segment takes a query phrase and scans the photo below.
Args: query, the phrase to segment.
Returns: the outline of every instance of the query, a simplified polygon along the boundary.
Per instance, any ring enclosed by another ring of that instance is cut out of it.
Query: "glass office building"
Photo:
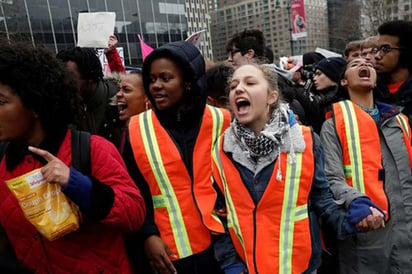
[[[167,42],[183,40],[187,38],[188,25],[185,13],[185,4],[183,0],[130,0],[0,0],[0,37],[13,41],[24,41],[36,45],[44,45],[56,52],[76,45],[77,37],[77,22],[78,14],[84,12],[100,12],[107,11],[116,13],[115,34],[119,41],[118,46],[124,49],[124,60],[126,65],[140,65],[142,60],[139,42],[137,34],[140,34],[146,43],[155,48]]]

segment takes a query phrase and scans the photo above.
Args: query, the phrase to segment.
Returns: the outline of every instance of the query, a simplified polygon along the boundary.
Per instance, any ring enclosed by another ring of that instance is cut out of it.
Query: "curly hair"
[[[412,22],[404,20],[395,20],[393,21],[389,21],[384,23],[378,27],[378,31],[379,35],[386,35],[398,37],[398,46],[401,48],[400,52],[399,61],[399,66],[406,68],[411,72],[412,70],[412,54],[410,50],[412,47]]]
[[[89,48],[77,47],[73,48],[60,51],[57,55],[57,58],[61,60],[65,63],[69,61],[75,62],[82,77],[83,78],[92,80],[96,83],[103,78],[103,72],[101,64],[97,54],[96,50]]]
[[[78,112],[79,100],[77,86],[73,77],[65,68],[62,62],[56,59],[54,53],[47,49],[42,47],[34,48],[26,44],[17,43],[13,44],[4,43],[0,45],[0,83],[9,86],[14,93],[21,99],[23,105],[28,109],[32,110],[37,114],[46,133],[51,134],[57,130],[66,128],[73,122]]]

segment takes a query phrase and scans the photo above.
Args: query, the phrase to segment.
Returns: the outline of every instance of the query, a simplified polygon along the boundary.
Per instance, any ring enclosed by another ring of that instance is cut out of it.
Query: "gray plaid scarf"
[[[272,153],[275,149],[279,148],[285,135],[289,129],[287,108],[281,107],[277,107],[273,112],[270,120],[265,126],[265,127],[258,136],[249,128],[239,123],[237,119],[234,120],[234,133],[238,140],[239,140],[248,148],[251,157],[256,158],[268,155]]]

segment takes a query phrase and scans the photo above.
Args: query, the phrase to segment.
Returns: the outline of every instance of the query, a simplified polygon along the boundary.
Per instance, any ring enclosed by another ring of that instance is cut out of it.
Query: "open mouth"
[[[155,100],[159,100],[165,97],[163,94],[153,94],[152,96]]]
[[[122,102],[118,102],[117,105],[119,112],[124,111],[127,107],[128,105],[126,103]]]
[[[368,68],[361,68],[358,72],[359,77],[362,78],[370,78],[370,72]]]
[[[235,103],[238,110],[238,112],[244,112],[248,110],[250,106],[250,102],[247,99],[243,98],[239,98],[237,99],[236,99]]]

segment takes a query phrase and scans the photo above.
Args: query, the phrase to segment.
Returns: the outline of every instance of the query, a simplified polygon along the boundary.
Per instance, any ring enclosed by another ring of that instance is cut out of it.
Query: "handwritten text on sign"
[[[107,46],[109,40],[109,36],[113,34],[114,30],[115,22],[115,13],[111,12],[97,12],[95,13],[79,13],[78,22],[78,46],[83,47],[88,47],[103,48]]]

